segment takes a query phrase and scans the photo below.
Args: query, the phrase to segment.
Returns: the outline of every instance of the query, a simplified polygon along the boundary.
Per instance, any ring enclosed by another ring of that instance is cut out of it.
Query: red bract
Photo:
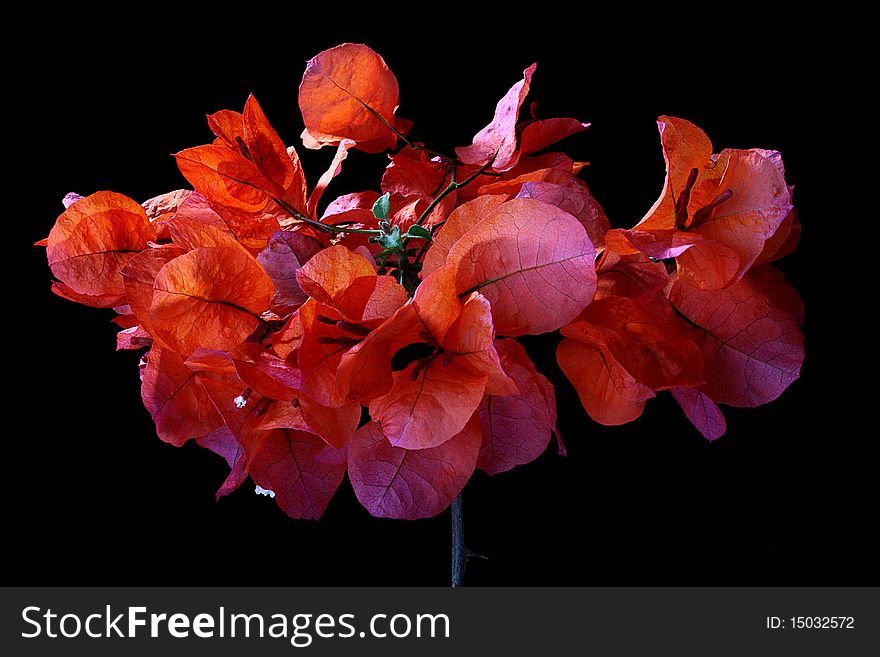
[[[186,252],[173,244],[169,244],[145,250],[133,257],[121,272],[129,308],[135,319],[143,330],[155,338],[157,333],[150,319],[150,315],[153,299],[155,279],[164,266]]]
[[[421,215],[426,212],[433,202],[452,181],[452,168],[449,163],[422,150],[407,146],[394,155],[383,176],[381,186],[382,192],[390,194],[390,221],[404,230],[416,222]],[[435,205],[423,223],[428,226],[432,226],[445,220],[458,203],[458,191],[454,190]]]
[[[527,182],[523,184],[518,194],[519,198],[531,198],[555,206],[576,217],[584,227],[590,239],[596,248],[601,248],[604,244],[605,236],[609,229],[609,221],[602,208],[590,193],[586,185],[573,174],[559,176],[556,182]]]
[[[477,222],[452,245],[447,256],[447,266],[455,269],[454,284],[456,293],[463,295],[477,290],[490,301],[496,329],[502,335],[513,336],[545,333],[559,328],[577,316],[592,299],[595,291],[595,249],[582,226],[571,214],[551,205],[530,199],[514,199],[499,206],[496,211]]]
[[[536,67],[531,65],[496,106],[493,120],[451,158],[406,138],[409,123],[398,118],[398,81],[381,57],[365,45],[344,44],[310,59],[299,90],[306,148],[336,147],[334,157],[310,193],[297,151],[285,145],[252,95],[241,112],[224,109],[207,117],[215,141],[177,153],[177,166],[195,189],[171,191],[142,203],[111,192],[65,196],[65,210],[41,245],[46,246],[55,294],[82,304],[117,310],[117,349],[149,349],[142,364],[142,398],[162,440],[178,446],[190,439],[225,458],[231,472],[216,494],[229,495],[249,476],[291,517],[316,519],[325,511],[346,470],[359,501],[375,516],[412,519],[438,515],[460,493],[476,468],[495,475],[538,458],[557,429],[555,391],[516,337],[561,332],[557,360],[592,419],[609,426],[634,421],[654,396],[672,397],[703,436],[713,441],[726,431],[721,405],[755,406],[774,400],[798,377],[804,356],[801,300],[779,270],[768,264],[794,251],[801,230],[779,153],[760,149],[714,151],[704,132],[685,120],[661,116],[660,127],[667,174],[661,197],[633,229],[614,228],[579,173],[585,165],[560,152],[541,152],[590,125],[571,118],[519,119]],[[372,153],[391,150],[384,174],[373,189],[342,194],[318,211],[321,198],[353,148]]]
[[[457,434],[438,446],[428,449],[410,450],[392,445],[376,422],[370,422],[357,431],[349,448],[348,461],[349,475],[359,501],[373,516],[409,519],[429,517],[442,512],[463,489],[474,470],[480,446],[480,433],[476,421],[472,421]]]
[[[266,489],[274,491],[277,503],[290,516],[295,518],[316,519],[320,517],[342,480],[346,470],[346,450],[332,447],[313,434],[289,429],[276,429],[251,435],[244,445],[248,466],[248,472],[257,484]]]
[[[391,444],[409,449],[422,449],[439,445],[461,431],[479,405],[484,393],[511,394],[518,391],[514,382],[504,373],[494,346],[494,335],[489,302],[477,292],[471,293],[462,304],[454,290],[452,269],[442,269],[426,279],[412,300],[345,354],[340,363],[339,380],[351,398],[368,402],[371,416],[378,421]],[[403,370],[392,371],[391,357],[396,351],[413,344],[426,344],[429,354],[410,363]]]
[[[461,431],[479,404],[485,391],[491,389],[509,393],[517,391],[517,386],[503,374],[495,348],[489,303],[481,294],[473,293],[462,306],[460,314],[441,338],[435,333],[422,333],[418,336],[434,350],[432,355],[414,362],[394,374],[391,389],[369,402],[370,415],[380,422],[386,435],[393,444],[411,449],[419,449],[437,446]],[[423,322],[416,311],[401,321]]]
[[[693,341],[702,351],[705,363],[704,376],[706,384],[699,389],[715,401],[735,406],[754,407],[774,400],[798,377],[803,359],[803,340],[800,330],[803,314],[799,297],[779,271],[770,266],[764,266],[753,270],[738,283],[721,291],[708,292],[696,289],[677,279],[673,281],[669,294],[670,302],[684,320],[684,335]]]
[[[515,165],[518,159],[516,129],[520,107],[529,91],[531,80],[536,68],[535,63],[523,72],[523,80],[515,84],[497,104],[493,121],[474,136],[472,146],[456,148],[456,153],[461,161],[467,164],[483,165],[488,164],[499,170],[506,170]]]
[[[392,315],[407,299],[407,292],[393,278],[377,275],[374,266],[363,256],[337,245],[321,251],[296,274],[299,285],[312,296],[289,321],[301,334],[301,341],[296,350],[296,362],[304,374],[303,390],[321,403],[333,407],[347,403],[347,394],[337,382],[337,371],[343,356],[383,321]]]
[[[295,310],[308,300],[308,294],[301,289],[297,281],[296,272],[314,255],[321,250],[321,244],[313,238],[298,232],[288,231],[278,231],[270,239],[264,250],[259,253],[257,260],[274,284],[275,290],[270,306],[271,310],[280,316],[284,316]]]
[[[149,353],[142,383],[142,398],[156,425],[158,434],[161,439],[179,446],[189,439],[210,433],[223,425],[223,420],[215,408],[195,372],[189,369],[182,358],[174,352],[154,346]]]
[[[547,379],[538,372],[521,345],[513,340],[497,340],[495,346],[505,372],[512,378],[518,389],[518,393],[511,395],[486,394],[478,409],[482,440],[477,466],[490,474],[495,474],[532,461],[544,451],[551,438],[551,432],[556,432],[556,405],[553,387]]]

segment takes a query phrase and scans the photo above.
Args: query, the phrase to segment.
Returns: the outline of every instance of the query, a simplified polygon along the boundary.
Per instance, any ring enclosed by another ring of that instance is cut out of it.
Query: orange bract
[[[230,208],[247,212],[258,212],[266,206],[270,197],[268,190],[281,193],[259,170],[254,163],[226,147],[213,144],[186,149],[176,155],[178,166],[184,176],[192,185],[209,199]]]
[[[260,172],[282,190],[281,198],[294,207],[301,209],[307,206],[307,190],[305,176],[295,150],[286,148],[283,142],[269,123],[254,95],[250,95],[246,103],[242,117],[242,139],[232,146],[238,148],[244,157],[251,160]]]
[[[668,174],[661,196],[640,223],[631,231],[624,231],[636,248],[657,259],[676,258],[681,279],[700,289],[717,289],[738,281],[761,255],[767,242],[772,239],[792,210],[790,190],[784,181],[784,173],[778,153],[759,149],[741,150],[727,149],[716,155],[712,155],[712,145],[705,133],[689,122],[671,117],[662,117],[658,120]]]
[[[155,279],[161,269],[169,262],[182,255],[185,251],[174,245],[167,245],[162,247],[147,249],[131,259],[121,273],[124,282],[127,301],[132,313],[142,328],[155,337],[156,332],[150,320],[150,310],[152,305]]]
[[[362,277],[376,278],[375,268],[362,256],[353,253],[343,246],[333,246],[318,253],[304,266],[297,272],[297,279],[303,291],[321,303],[332,304],[338,301],[356,279]],[[404,302],[406,293],[402,290],[404,296],[400,305]]]
[[[495,394],[515,394],[518,390],[515,383],[504,373],[494,346],[494,331],[489,303],[481,294],[473,293],[461,304],[451,285],[449,270],[440,270],[422,284],[412,302],[404,306],[365,339],[346,353],[340,361],[339,380],[352,398],[368,400],[371,415],[381,423],[384,432],[392,444],[410,449],[421,449],[440,445],[462,429],[479,404],[485,391]],[[427,357],[415,360],[401,371],[392,372],[391,355],[403,347],[418,343],[428,344],[434,351]]]
[[[344,44],[321,53],[309,61],[299,89],[299,103],[306,129],[303,133],[303,142],[309,148],[319,148],[326,145],[335,145],[346,139],[353,140],[359,149],[369,152],[378,152],[394,146],[398,138],[387,125],[395,125],[396,120],[394,115],[399,103],[399,96],[397,79],[379,55],[368,47],[360,44]]]
[[[227,247],[200,247],[167,263],[156,276],[149,318],[157,337],[178,353],[188,355],[200,347],[211,349],[231,349],[244,342],[261,325],[260,314],[266,310],[274,292],[271,281],[256,261],[243,250]]]
[[[560,366],[575,386],[586,409],[596,422],[613,425],[631,421],[640,415],[645,401],[654,396],[654,392],[676,387],[696,387],[702,384],[702,359],[700,351],[693,342],[682,337],[644,307],[625,297],[609,296],[590,305],[577,320],[561,330],[566,339],[560,344],[558,354]]]
[[[47,257],[52,273],[78,295],[117,297],[120,303],[124,296],[125,288],[120,272],[131,258],[146,248],[148,242],[156,238],[156,230],[150,223],[143,208],[128,197],[110,192],[98,192],[71,205],[59,218],[50,232],[47,242]]]
[[[337,383],[337,370],[343,356],[383,321],[392,315],[407,299],[406,291],[393,279],[377,276],[374,267],[361,255],[352,252],[342,246],[333,246],[318,253],[296,273],[301,289],[311,295],[311,299],[299,309],[295,317],[302,332],[302,341],[298,349],[298,364],[305,375],[304,390],[315,399],[328,406],[339,406],[347,402],[347,389]]]

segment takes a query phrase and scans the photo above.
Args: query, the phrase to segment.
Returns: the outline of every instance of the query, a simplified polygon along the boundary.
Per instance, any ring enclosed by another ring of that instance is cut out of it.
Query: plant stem
[[[455,179],[456,169],[453,164],[450,184],[434,198],[432,202],[417,220],[416,225],[422,225],[427,219],[436,206],[450,193],[469,184],[481,175],[487,175],[486,171],[492,163],[491,161],[463,181],[459,182]],[[430,227],[432,235],[426,239],[423,245],[417,255],[414,262],[418,263],[427,251],[432,242],[433,233],[448,220],[445,219]],[[406,239],[404,246],[409,242]]]
[[[426,209],[417,220],[416,225],[423,225],[437,205],[449,194],[458,189],[466,186],[475,180],[489,168],[495,158],[481,167],[473,174],[461,182],[456,181],[456,169],[454,165],[452,171],[451,180],[448,186],[435,197]]]
[[[415,143],[406,137],[403,133],[390,123],[375,110],[368,105],[360,101],[363,106],[369,111],[394,134],[409,147],[415,150],[420,150],[425,152],[432,156],[439,157],[440,159],[453,164],[458,161],[455,158],[448,156],[421,145]]]
[[[425,241],[421,248],[417,254],[414,261],[415,263],[419,263],[425,254],[432,243],[432,240],[425,240]],[[446,222],[445,221],[438,224],[439,225]]]
[[[272,199],[292,217],[327,233],[347,233],[360,234],[381,235],[383,231],[372,229],[355,229],[342,227],[338,225],[330,225],[310,218],[286,202],[279,199]]]
[[[451,587],[459,587],[463,585],[463,579],[467,561],[467,552],[465,546],[463,525],[462,502],[462,497],[460,493],[453,501],[451,507],[452,535]]]

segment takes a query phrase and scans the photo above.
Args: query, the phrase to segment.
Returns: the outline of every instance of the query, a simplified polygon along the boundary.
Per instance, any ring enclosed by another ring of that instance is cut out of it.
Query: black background
[[[831,195],[826,176],[826,112],[846,94],[829,63],[833,47],[820,37],[827,25],[804,15],[795,31],[786,17],[746,11],[688,26],[670,8],[646,10],[639,23],[599,18],[577,9],[475,16],[467,6],[436,7],[438,19],[419,20],[383,5],[365,19],[327,2],[309,14],[281,15],[254,6],[199,16],[50,14],[8,21],[8,29],[25,33],[27,46],[8,54],[7,163],[16,169],[7,210],[7,280],[14,293],[7,324],[5,533],[6,577],[25,584],[300,584],[443,585],[448,581],[449,515],[416,522],[371,519],[345,481],[320,522],[293,521],[248,485],[218,504],[213,496],[227,469],[219,458],[190,444],[178,450],[159,441],[140,401],[136,353],[116,351],[112,313],[81,307],[51,295],[44,251],[29,245],[49,233],[65,193],[111,189],[140,200],[186,185],[169,154],[211,139],[203,115],[224,108],[239,109],[253,91],[287,144],[298,144],[302,125],[296,103],[297,86],[307,58],[343,41],[365,42],[383,55],[401,84],[401,116],[416,120],[412,136],[446,152],[464,143],[490,119],[495,103],[533,60],[539,62],[531,93],[543,116],[573,116],[594,123],[590,131],[563,144],[570,155],[593,162],[583,175],[617,227],[634,225],[661,192],[663,165],[654,119],[664,113],[691,119],[706,130],[716,146],[781,149],[805,230],[798,252],[781,265],[806,302],[806,360],[801,377],[779,400],[759,409],[725,409],[729,433],[711,445],[697,434],[667,394],[649,402],[641,420],[613,429],[591,422],[554,362],[552,338],[526,341],[539,368],[556,384],[561,430],[570,456],[560,459],[551,447],[538,461],[493,478],[477,473],[464,493],[468,546],[489,558],[471,562],[467,584],[861,584],[877,575],[870,565],[878,546],[867,537],[877,497],[872,485],[874,432],[857,426],[838,348],[840,304],[828,274]],[[328,196],[377,187],[385,156],[352,155]],[[332,156],[299,149],[313,182]]]

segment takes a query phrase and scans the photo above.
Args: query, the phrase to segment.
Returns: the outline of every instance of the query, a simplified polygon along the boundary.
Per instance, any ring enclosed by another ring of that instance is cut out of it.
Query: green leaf
[[[421,226],[417,225],[411,225],[405,237],[410,238],[427,239],[431,237],[431,231]]]
[[[372,205],[372,212],[376,218],[382,220],[387,220],[389,215],[390,199],[390,193],[385,193]]]
[[[394,226],[389,234],[380,236],[378,240],[379,244],[385,249],[398,250],[402,249],[402,237],[398,226]]]

